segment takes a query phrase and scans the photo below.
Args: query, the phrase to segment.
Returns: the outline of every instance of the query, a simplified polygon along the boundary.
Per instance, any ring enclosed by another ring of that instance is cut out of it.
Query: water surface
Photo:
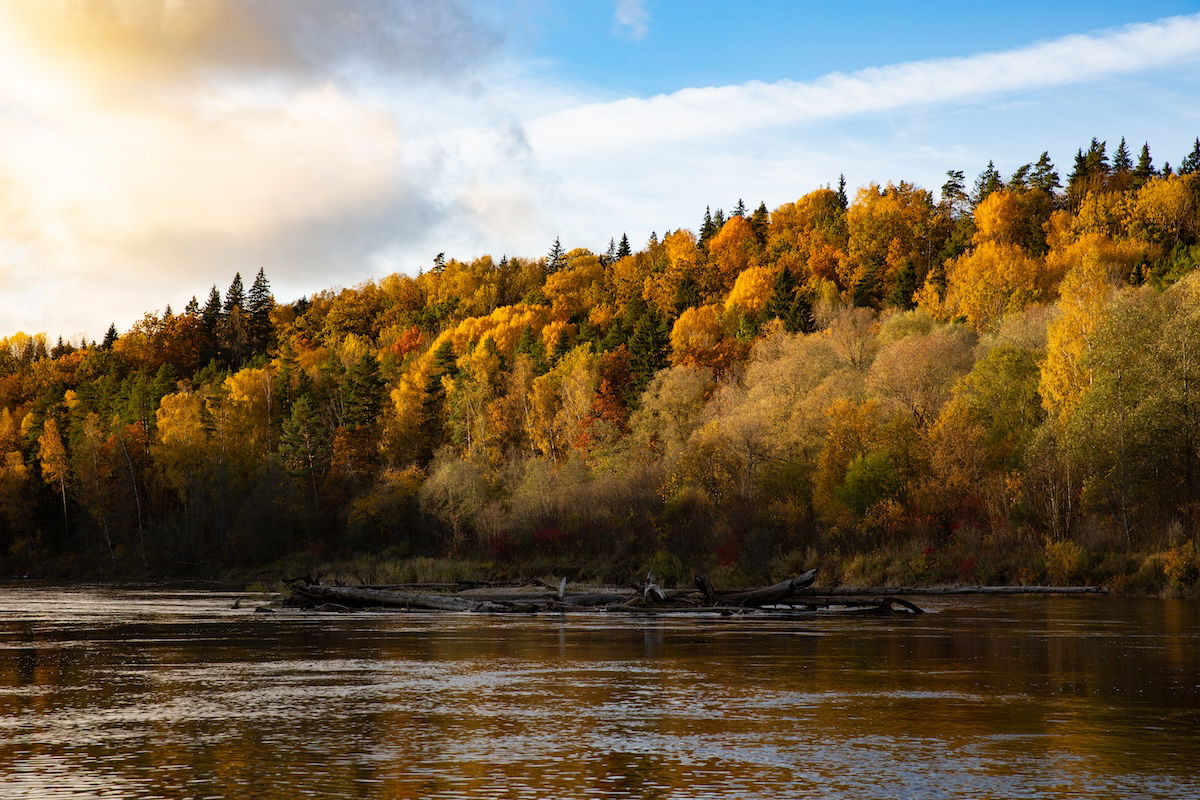
[[[0,798],[782,798],[1200,798],[1200,606],[1195,603],[1098,597],[927,598],[932,613],[918,617],[813,617],[802,621],[584,616],[501,617],[463,614],[266,615],[230,608],[235,595],[178,591],[0,588]]]

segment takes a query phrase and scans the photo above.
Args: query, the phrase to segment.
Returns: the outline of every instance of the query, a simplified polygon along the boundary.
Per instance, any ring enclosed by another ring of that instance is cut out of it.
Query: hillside
[[[513,574],[549,565],[618,580],[651,567],[670,580],[702,567],[749,577],[789,574],[816,563],[848,582],[995,582],[1104,580],[1137,591],[1190,591],[1200,573],[1200,199],[1200,139],[1177,170],[1155,168],[1147,146],[1138,158],[1093,139],[1063,184],[1047,154],[1004,179],[990,164],[972,187],[954,170],[938,194],[906,184],[815,190],[776,209],[706,211],[698,232],[670,230],[636,248],[617,236],[604,254],[555,245],[543,258],[436,259],[427,270],[277,304],[264,273],[175,311],[148,314],[129,330],[82,347],[19,333],[0,341],[0,545],[5,571],[104,576],[183,574],[254,567],[284,559],[313,564],[363,555],[485,561]]]

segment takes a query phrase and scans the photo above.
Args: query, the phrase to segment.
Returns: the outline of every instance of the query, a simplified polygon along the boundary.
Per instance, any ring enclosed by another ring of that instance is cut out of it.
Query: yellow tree
[[[1055,421],[1061,424],[1066,422],[1091,382],[1091,369],[1084,364],[1092,343],[1092,334],[1105,315],[1112,292],[1109,267],[1094,250],[1083,258],[1082,263],[1067,274],[1061,285],[1060,316],[1049,325],[1046,358],[1042,366],[1039,389],[1045,407]]]
[[[53,417],[47,417],[44,422],[43,431],[38,440],[39,446],[39,458],[43,480],[49,485],[57,487],[61,495],[64,529],[68,531],[68,519],[66,497],[67,484],[70,476],[70,466],[66,450],[59,431],[57,423]]]
[[[919,304],[933,316],[945,320],[962,317],[978,331],[990,330],[1005,314],[1021,310],[1030,304],[1050,299],[1055,287],[1055,276],[1041,259],[1030,256],[1020,245],[988,238],[971,251],[950,262],[947,266],[945,296],[940,297],[936,286],[928,282],[918,297]]]

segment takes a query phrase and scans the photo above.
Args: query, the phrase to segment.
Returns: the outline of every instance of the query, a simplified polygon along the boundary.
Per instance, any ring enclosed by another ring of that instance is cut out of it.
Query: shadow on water
[[[556,797],[672,798],[830,797],[841,798],[1200,797],[1200,608],[1194,603],[1106,598],[957,598],[931,602],[934,613],[915,618],[815,617],[800,622],[773,620],[498,617],[442,614],[264,615],[229,608],[234,595],[203,592],[23,589],[0,589],[0,797],[281,798]]]

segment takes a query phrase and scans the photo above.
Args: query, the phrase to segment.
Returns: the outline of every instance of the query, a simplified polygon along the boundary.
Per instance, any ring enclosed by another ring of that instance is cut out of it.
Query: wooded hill
[[[429,269],[278,305],[262,272],[246,291],[240,279],[177,312],[150,313],[129,330],[83,348],[20,333],[0,341],[0,551],[6,571],[71,569],[92,574],[175,573],[260,564],[297,553],[313,561],[364,552],[482,559],[501,564],[567,563],[595,577],[624,579],[649,567],[668,579],[708,567],[749,576],[785,575],[819,562],[826,573],[862,583],[1114,579],[1147,589],[1194,586],[1200,567],[1200,277],[1200,140],[1176,170],[1155,168],[1147,146],[1135,160],[1122,141],[1110,159],[1105,143],[1092,140],[1063,185],[1047,154],[1004,179],[990,163],[971,188],[955,170],[937,195],[909,184],[816,190],[776,209],[706,211],[699,231],[669,230],[636,250],[621,236],[603,253],[554,245],[545,258],[434,259]]]

